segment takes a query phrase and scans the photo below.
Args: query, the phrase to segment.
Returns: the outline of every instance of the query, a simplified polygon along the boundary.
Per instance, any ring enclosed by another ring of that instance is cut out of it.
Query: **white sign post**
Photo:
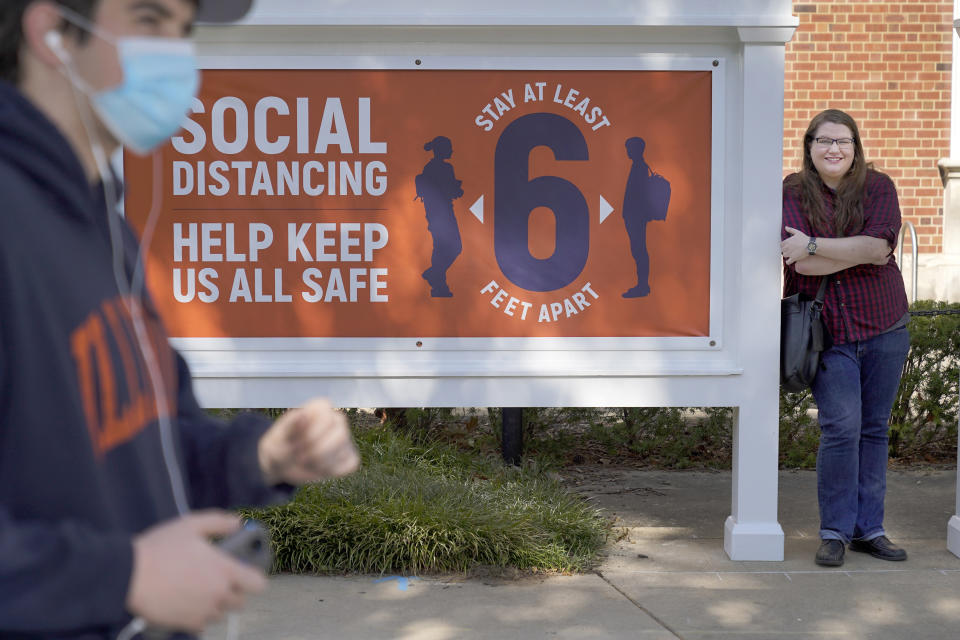
[[[348,3],[275,0],[259,2],[243,24],[199,29],[201,64],[208,69],[478,70],[693,70],[710,76],[710,177],[700,185],[674,183],[673,189],[708,190],[709,227],[705,237],[709,275],[709,328],[696,335],[653,334],[633,337],[302,337],[180,337],[172,340],[192,365],[199,397],[207,406],[234,407],[293,406],[320,392],[341,406],[734,406],[732,509],[724,527],[724,548],[732,560],[783,560],[784,539],[777,517],[780,223],[783,116],[784,47],[796,27],[789,0],[692,0],[654,1],[494,0],[480,4],[456,0],[376,0]],[[464,203],[462,225],[488,224],[495,211],[493,190]],[[601,196],[597,217],[601,223],[623,225],[619,199]]]
[[[958,467],[956,501],[956,508],[955,515],[952,516],[948,524],[948,531],[947,546],[949,551],[960,558],[960,428],[958,428]]]
[[[953,37],[953,64],[952,89],[954,101],[952,106],[951,131],[951,157],[960,157],[960,107],[957,102],[960,85],[960,39]],[[960,557],[960,428],[958,428],[958,459],[956,508],[955,515],[949,520],[947,547],[954,554]],[[960,37],[960,0],[954,0],[954,31]],[[951,214],[945,208],[945,216]],[[960,422],[960,415],[957,420]]]

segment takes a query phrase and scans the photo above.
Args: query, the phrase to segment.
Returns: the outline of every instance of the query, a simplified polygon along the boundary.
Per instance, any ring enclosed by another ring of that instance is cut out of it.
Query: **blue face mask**
[[[62,7],[61,12],[68,21],[115,45],[123,72],[123,79],[120,85],[106,90],[94,90],[67,68],[75,85],[88,96],[94,109],[104,126],[126,147],[142,155],[161,145],[179,130],[198,90],[199,78],[193,42],[185,39],[150,37],[113,37],[74,12]]]
[[[186,40],[149,38],[122,38],[116,44],[121,60],[124,78],[119,86],[91,95],[92,104],[104,124],[122,144],[141,154],[160,146],[179,130],[196,94],[199,83],[193,44]]]

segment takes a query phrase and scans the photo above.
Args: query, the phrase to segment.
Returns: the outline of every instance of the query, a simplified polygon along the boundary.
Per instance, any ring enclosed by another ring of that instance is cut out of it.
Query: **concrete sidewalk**
[[[785,562],[730,562],[722,549],[722,523],[730,511],[730,472],[654,472],[625,469],[599,470],[594,468],[569,471],[569,484],[618,518],[624,538],[611,544],[596,574],[521,579],[356,577],[275,576],[268,593],[254,600],[237,621],[241,639],[305,640],[314,638],[427,640],[540,638],[657,639],[816,638],[882,640],[960,638],[960,559],[945,550],[947,523],[955,508],[956,470],[889,472],[886,527],[891,538],[910,552],[908,561],[894,564],[849,551],[843,568],[823,569],[812,563],[819,541],[815,473],[806,471],[780,473],[780,521],[786,533]],[[224,638],[223,625],[205,634],[205,640]]]

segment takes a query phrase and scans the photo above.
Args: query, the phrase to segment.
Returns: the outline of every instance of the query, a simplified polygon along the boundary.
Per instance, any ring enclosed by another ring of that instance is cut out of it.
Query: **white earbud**
[[[50,48],[61,62],[66,63],[70,58],[69,54],[63,46],[61,33],[54,30],[50,30],[44,34],[44,41]]]

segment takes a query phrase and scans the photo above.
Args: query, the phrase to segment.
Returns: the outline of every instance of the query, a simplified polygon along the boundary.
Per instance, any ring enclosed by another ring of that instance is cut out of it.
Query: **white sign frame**
[[[711,252],[711,317],[709,338],[634,338],[625,352],[623,339],[579,344],[503,338],[482,348],[464,349],[469,343],[425,339],[414,351],[408,338],[379,343],[375,352],[364,341],[176,340],[193,369],[199,399],[207,406],[291,406],[319,393],[344,406],[734,406],[731,512],[724,525],[724,549],[733,560],[783,560],[783,532],[777,520],[779,269],[780,190],[783,124],[784,45],[797,26],[786,0],[741,0],[721,7],[713,0],[678,0],[666,10],[664,3],[606,0],[590,8],[591,16],[574,0],[532,0],[521,7],[511,2],[491,12],[460,0],[444,0],[441,13],[401,0],[385,15],[381,3],[323,6],[330,14],[302,11],[294,0],[258,3],[246,25],[200,29],[198,36],[203,67],[252,68],[282,59],[286,68],[412,68],[437,68],[447,60],[471,60],[502,69],[504,59],[523,59],[538,68],[567,59],[586,67],[603,59],[662,65],[719,60],[713,88],[723,90],[713,105],[722,115],[714,121],[713,172],[723,171],[723,179],[713,185]],[[508,363],[492,360],[490,348],[522,354]]]

